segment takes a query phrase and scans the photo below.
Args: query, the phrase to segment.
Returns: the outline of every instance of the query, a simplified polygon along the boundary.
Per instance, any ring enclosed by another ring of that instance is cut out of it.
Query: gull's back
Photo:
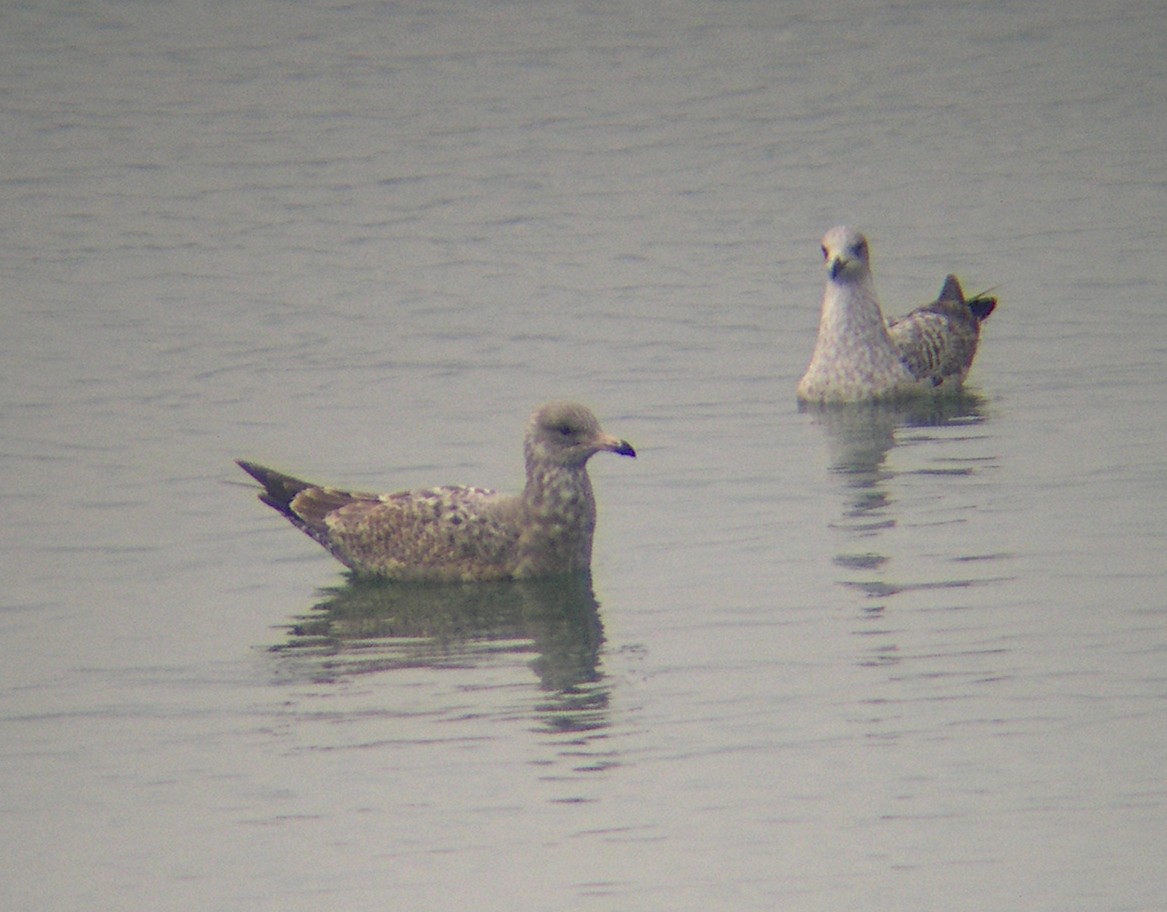
[[[973,362],[979,341],[980,323],[992,313],[996,300],[981,295],[966,302],[959,281],[949,274],[937,299],[913,311],[901,319],[888,321],[888,333],[902,360],[916,380],[938,386],[947,381],[957,384],[962,383]]]

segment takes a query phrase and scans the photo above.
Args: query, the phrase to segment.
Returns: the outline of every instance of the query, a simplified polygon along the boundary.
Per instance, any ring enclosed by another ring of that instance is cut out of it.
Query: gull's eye
[[[821,249],[824,260],[826,260],[829,256],[829,254],[826,245],[821,245],[820,249]]]
[[[854,249],[856,257],[866,260],[867,256],[867,245],[865,241],[856,245]]]
[[[556,429],[562,437],[569,437],[573,435],[573,430],[570,425],[566,424],[560,424]]]

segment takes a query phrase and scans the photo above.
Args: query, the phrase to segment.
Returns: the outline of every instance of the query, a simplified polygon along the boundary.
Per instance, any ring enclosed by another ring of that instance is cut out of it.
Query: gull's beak
[[[621,455],[635,458],[636,454],[635,450],[628,442],[603,433],[596,441],[596,445],[598,449],[609,451]]]
[[[831,261],[829,267],[829,275],[832,280],[836,280],[840,274],[847,266],[849,261],[844,256],[836,256]]]

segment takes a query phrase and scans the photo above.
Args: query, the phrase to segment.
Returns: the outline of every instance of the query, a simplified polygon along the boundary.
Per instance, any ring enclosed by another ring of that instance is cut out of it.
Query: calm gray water
[[[906,910],[1156,910],[1167,893],[1167,366],[1167,61],[1160,3],[874,4],[852,9],[803,2],[153,3],[102,0],[87,4],[8,4],[0,14],[0,511],[0,907],[15,910]],[[600,519],[591,587],[492,586],[469,592],[352,587],[324,551],[257,502],[230,460],[241,455],[331,483],[386,490],[433,483],[521,484],[521,426],[535,404],[563,394],[587,401],[641,458],[593,460]],[[884,306],[894,314],[934,296],[946,271],[999,296],[965,401],[941,410],[799,412],[792,391],[812,349],[821,289],[818,236],[841,221],[867,230]]]

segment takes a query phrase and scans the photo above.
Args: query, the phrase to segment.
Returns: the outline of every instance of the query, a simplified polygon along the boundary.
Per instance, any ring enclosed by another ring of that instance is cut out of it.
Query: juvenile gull
[[[956,276],[948,275],[937,299],[898,320],[885,321],[873,284],[866,238],[859,232],[842,226],[829,229],[821,242],[828,273],[817,338],[811,361],[797,388],[798,398],[805,402],[849,402],[898,398],[930,391],[959,390],[975,356],[981,322],[990,315],[996,304],[995,298],[980,296],[966,301]]]
[[[320,486],[239,459],[238,464],[264,486],[258,498],[281,513],[355,572],[400,580],[457,582],[536,577],[589,569],[596,516],[595,501],[585,463],[600,450],[636,457],[632,445],[605,433],[591,409],[573,402],[550,402],[537,409],[528,421],[525,436],[526,485],[521,495],[506,495],[480,488],[447,486],[385,494],[356,493]]]

